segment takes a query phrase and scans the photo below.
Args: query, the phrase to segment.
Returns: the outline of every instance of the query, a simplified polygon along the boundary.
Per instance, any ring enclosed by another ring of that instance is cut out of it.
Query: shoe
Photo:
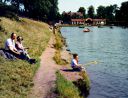
[[[29,63],[31,64],[35,64],[36,62],[36,60],[34,59],[29,59]]]

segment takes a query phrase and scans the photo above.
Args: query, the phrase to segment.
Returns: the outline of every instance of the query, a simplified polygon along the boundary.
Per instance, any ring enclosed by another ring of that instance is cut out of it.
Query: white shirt
[[[78,65],[77,61],[74,59],[72,59],[71,63],[71,67],[74,67]]]
[[[9,47],[15,48],[15,41],[10,38],[6,40],[5,45],[5,50],[9,50]]]

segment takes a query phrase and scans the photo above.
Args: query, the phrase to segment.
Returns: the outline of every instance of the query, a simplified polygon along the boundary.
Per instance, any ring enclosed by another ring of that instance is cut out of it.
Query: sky
[[[62,13],[63,11],[67,11],[65,12],[70,11],[74,12],[79,11],[77,10],[81,7],[85,7],[86,10],[90,5],[92,5],[96,8],[95,9],[99,6],[101,5],[106,6],[114,4],[117,4],[120,8],[121,3],[125,1],[128,1],[128,0],[59,0],[59,12]]]

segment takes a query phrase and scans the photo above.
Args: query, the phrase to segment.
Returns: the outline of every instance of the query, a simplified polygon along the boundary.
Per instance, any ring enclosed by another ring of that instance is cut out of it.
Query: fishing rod
[[[78,64],[82,67],[81,68],[85,70],[85,67],[82,66],[91,66],[89,65],[94,64],[95,65],[99,63],[99,61],[91,61],[85,64]]]

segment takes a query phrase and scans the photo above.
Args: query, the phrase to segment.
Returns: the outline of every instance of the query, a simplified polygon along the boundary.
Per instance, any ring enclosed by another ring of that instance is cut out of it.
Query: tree
[[[108,6],[107,6],[105,10],[106,12],[106,18],[110,20],[111,21],[115,20],[114,19],[114,6],[112,5]]]
[[[78,11],[79,12],[81,12],[82,13],[84,17],[83,18],[87,17],[86,16],[86,9],[84,7],[80,7]]]
[[[49,20],[56,20],[57,16],[59,15],[58,12],[58,0],[50,0],[51,5],[49,14],[48,18],[49,16]]]
[[[62,19],[64,23],[70,23],[71,19],[71,17],[69,13],[66,13],[65,10],[62,14]]]
[[[97,9],[97,18],[106,18],[105,15],[106,14],[105,11],[105,7],[103,6],[99,6]]]
[[[53,20],[56,19],[58,12],[58,0],[3,0],[3,2],[10,2],[11,4],[12,5],[16,7],[19,11],[20,12],[21,12],[20,8],[20,7],[24,8],[24,12],[22,10],[22,14],[23,13],[25,13],[23,14],[32,18],[40,19],[41,20],[45,20],[49,18],[49,20]]]
[[[106,18],[110,20],[110,21],[114,21],[115,19],[116,10],[118,9],[117,5],[115,4],[116,5],[105,6],[107,7],[101,6],[99,6],[97,10],[97,18]]]
[[[94,18],[94,7],[91,5],[88,9],[88,17],[93,18]]]
[[[123,2],[121,5],[120,10],[120,18],[121,16],[123,21],[127,21],[128,23],[128,1],[126,1],[127,2]]]

